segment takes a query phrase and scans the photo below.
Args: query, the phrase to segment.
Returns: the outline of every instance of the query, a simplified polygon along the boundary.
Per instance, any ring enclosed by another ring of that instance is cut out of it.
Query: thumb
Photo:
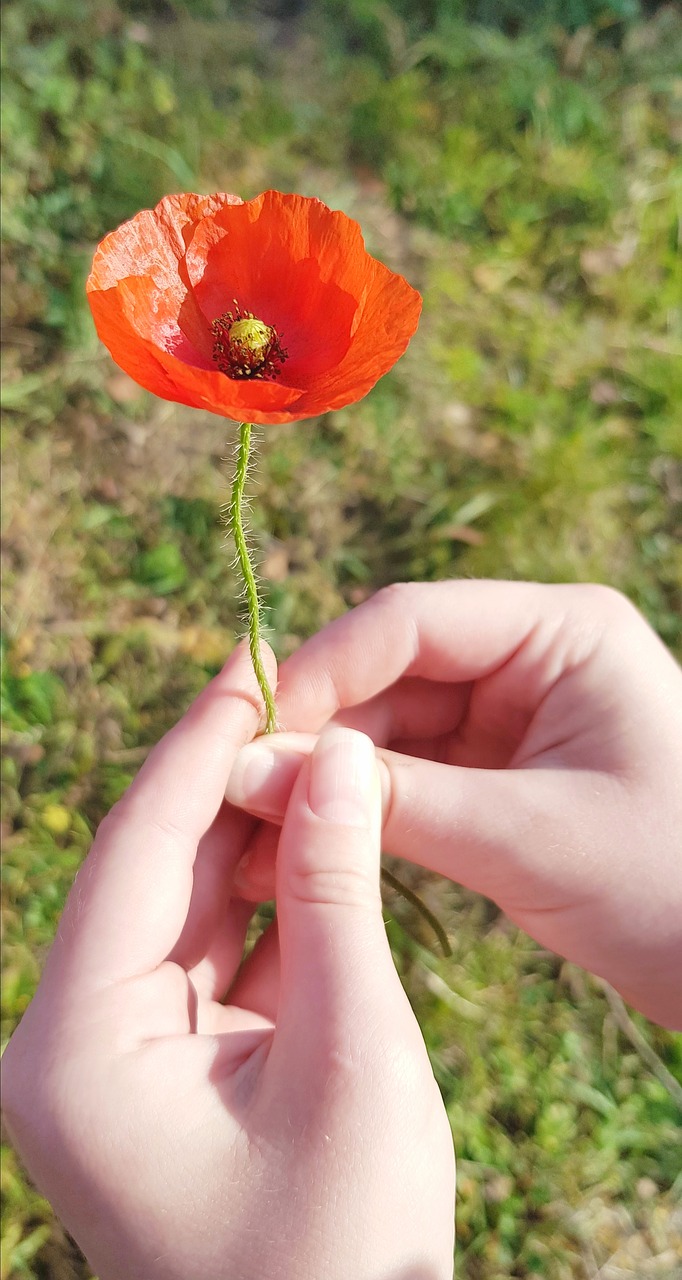
[[[338,1051],[340,1040],[347,1048],[349,1032],[363,1034],[363,1008],[376,1007],[373,994],[380,990],[385,1001],[396,984],[402,996],[385,933],[380,892],[381,798],[373,742],[362,733],[332,726],[322,734],[297,777],[285,815],[277,858],[276,888],[281,960],[280,997],[273,1051],[283,1051],[289,1063],[303,1054],[309,1070],[320,1066],[310,1059]]]
[[[565,829],[571,815],[565,814],[561,794],[561,773],[538,769],[490,770],[453,766],[380,748],[376,751],[383,807],[383,849],[387,853],[415,863],[492,898],[523,925],[530,902],[536,899],[542,904],[557,879],[551,853],[556,844],[557,822]],[[249,744],[239,752],[228,783],[227,797],[233,804],[275,824],[282,822],[292,791],[316,740],[311,734],[285,733]],[[275,870],[271,844],[262,843],[237,870],[238,891],[249,900],[264,900],[273,895]]]

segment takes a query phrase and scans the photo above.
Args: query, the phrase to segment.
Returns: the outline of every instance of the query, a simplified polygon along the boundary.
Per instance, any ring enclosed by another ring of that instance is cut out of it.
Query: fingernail
[[[238,891],[249,886],[249,878],[248,871],[253,855],[249,852],[242,856],[235,869],[233,879],[233,887]]]
[[[278,760],[274,750],[263,741],[259,740],[243,747],[236,756],[226,788],[226,799],[236,805],[251,804],[258,804],[259,810],[276,813],[285,807],[288,794],[286,787],[287,779],[280,779],[276,770]]]
[[[250,795],[257,792],[266,785],[276,763],[275,753],[271,747],[259,740],[243,747],[238,754],[234,764],[238,766],[239,779],[241,786],[246,794]]]
[[[316,739],[313,735],[305,734],[288,735],[278,734],[268,738],[260,738],[244,746],[234,760],[226,788],[226,799],[234,805],[248,809],[263,817],[281,818],[286,810],[291,791],[303,761],[312,750]]]
[[[308,803],[313,813],[328,822],[360,827],[371,826],[375,806],[377,774],[374,745],[366,735],[341,727],[331,727],[323,732],[312,754],[308,794]]]

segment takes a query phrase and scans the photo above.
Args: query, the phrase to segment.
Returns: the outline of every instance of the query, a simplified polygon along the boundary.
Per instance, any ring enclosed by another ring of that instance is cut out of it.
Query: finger
[[[282,723],[290,730],[318,730],[342,709],[364,703],[405,675],[441,682],[471,682],[489,674],[507,663],[542,624],[555,629],[569,603],[571,588],[527,583],[484,581],[455,581],[429,584],[394,584],[331,624],[301,647],[281,668],[278,703]]]
[[[565,769],[552,767],[497,771],[465,769],[405,758],[386,751],[382,756],[390,789],[384,839],[386,849],[442,873],[495,901],[518,926],[540,943],[615,985],[633,1005],[665,1023],[675,1009],[679,1027],[679,913],[667,914],[667,903],[676,900],[680,861],[673,859],[663,873],[648,875],[639,853],[647,841],[646,821],[633,805],[622,776],[573,767],[567,782]],[[599,843],[599,833],[608,831],[611,848],[619,850],[617,877],[608,851]],[[642,921],[648,921],[646,946],[642,946]],[[631,830],[642,823],[634,843]]]
[[[247,851],[235,870],[234,888],[241,898],[254,904],[272,901],[275,897],[275,883],[277,851],[280,837],[280,828],[288,799],[287,795],[278,825],[268,821],[260,824],[250,842]],[[296,775],[292,775],[289,795],[293,787]]]
[[[92,850],[74,884],[61,924],[51,964],[72,964],[75,980],[97,984],[120,980],[155,969],[171,952],[182,934],[191,901],[194,865],[199,843],[213,823],[221,805],[232,762],[240,746],[253,737],[263,719],[263,706],[246,645],[240,645],[218,676],[204,690],[177,725],[156,745],[131,787],[100,828]],[[272,676],[275,661],[269,651],[263,655]]]
[[[227,910],[231,900],[235,868],[246,849],[257,824],[248,814],[223,802],[214,821],[199,843],[193,870],[192,892],[186,919],[179,938],[168,958],[188,970],[196,968],[211,948],[217,933],[222,933]]]
[[[519,877],[528,877],[538,836],[531,831],[538,817],[537,796],[541,770],[511,771],[463,768],[381,749],[378,753],[382,798],[383,826],[382,844],[385,852],[434,871],[505,906],[513,896],[518,902]]]
[[[464,769],[379,748],[376,753],[382,797],[382,850],[436,872],[500,901],[509,898],[511,888],[518,888],[515,878],[522,869],[519,860],[525,850],[527,876],[537,839],[520,840],[519,833],[526,825],[530,829],[537,805],[541,770],[504,771]],[[281,734],[275,750],[260,740],[244,747],[235,761],[227,789],[232,802],[274,823],[282,822],[301,767],[302,753],[310,753],[313,734]],[[272,887],[274,875],[274,840],[271,834],[267,847],[254,852],[237,874],[240,886],[264,893]],[[266,750],[270,752],[267,770],[259,770],[258,754]]]
[[[393,688],[362,704],[340,711],[333,721],[364,733],[380,746],[399,738],[407,740],[424,735],[429,746],[442,735],[456,727],[466,710],[470,692],[469,686],[435,683],[421,679],[405,679]],[[282,732],[259,739],[243,748],[236,756],[226,788],[226,799],[238,808],[281,823],[296,777],[304,759],[311,753],[318,736],[313,734]],[[241,881],[240,889],[256,883],[249,878]]]
[[[220,1046],[215,1066],[219,1060],[221,1070],[226,1070],[228,1075],[266,1039],[271,1040],[274,1027],[273,1020],[253,1010],[235,1005],[225,1005],[212,1001],[199,1000],[196,1021],[196,1033],[203,1036],[220,1037]],[[244,1053],[244,1038],[249,1049]]]
[[[209,1001],[220,1001],[229,988],[241,964],[248,927],[254,911],[254,904],[236,897],[223,907],[222,917],[212,936],[205,953],[197,963],[188,969],[188,977],[199,997]]]
[[[283,733],[249,743],[237,753],[225,792],[230,804],[267,822],[256,831],[234,873],[234,884],[240,895],[254,902],[267,900],[274,895],[274,873],[278,835],[275,828],[281,825],[302,763],[312,752],[319,737],[311,734]],[[448,738],[440,739],[417,739],[406,744],[401,754],[429,759],[442,759],[448,748]],[[379,766],[385,751],[381,747],[376,754]]]
[[[384,851],[442,875],[495,901],[513,921],[540,943],[612,980],[612,963],[601,944],[603,924],[613,909],[613,888],[608,867],[595,858],[593,832],[604,826],[606,812],[616,846],[627,847],[627,825],[619,779],[576,769],[570,770],[571,804],[567,810],[565,772],[558,768],[525,768],[501,770],[462,768],[380,749],[377,753],[382,794],[383,822],[382,844]],[[656,908],[645,904],[651,895],[642,882],[641,869],[622,870],[642,885],[641,911],[649,910],[653,918]],[[621,815],[622,832],[616,830],[613,814]],[[276,789],[281,803],[284,788],[280,782]],[[586,919],[593,922],[586,937]]]
[[[333,720],[368,734],[376,744],[402,753],[471,767],[500,768],[510,761],[532,718],[538,694],[505,663],[500,669],[477,682],[446,683],[405,676],[370,700],[338,711]]]
[[[277,921],[275,920],[264,932],[257,941],[252,951],[243,964],[229,992],[227,999],[227,1005],[251,1011],[274,1023],[278,1009],[280,980],[280,957]]]
[[[294,783],[303,763],[311,753],[317,740],[317,735],[298,733],[276,733],[265,736],[256,743],[243,747],[235,756],[226,785],[225,794],[228,803],[249,812],[255,812],[262,818],[276,817],[280,824],[288,803]],[[245,796],[249,798],[248,803],[244,803]]]
[[[367,1017],[368,1006],[374,1011],[401,990],[394,969],[383,924],[380,888],[380,803],[373,744],[366,736],[341,728],[327,728],[297,778],[283,826],[277,861],[277,894],[281,966],[280,997],[275,1036],[273,1070],[278,1063],[298,1064],[305,1079],[318,1072],[322,1061],[342,1045],[347,1052],[349,1037],[365,1035],[372,1018]]]
[[[408,739],[425,737],[430,740],[457,729],[467,711],[471,689],[470,683],[446,683],[420,678],[404,677],[393,686],[367,701],[340,709],[334,716],[334,721],[369,735],[377,746],[390,746],[397,738]]]

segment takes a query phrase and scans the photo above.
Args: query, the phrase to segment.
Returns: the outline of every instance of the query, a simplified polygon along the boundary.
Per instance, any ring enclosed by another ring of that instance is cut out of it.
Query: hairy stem
[[[384,867],[381,867],[381,876],[384,882],[392,889],[403,897],[408,903],[414,907],[429,925],[438,939],[444,957],[450,957],[452,952],[446,932],[438,919],[417,894]]]
[[[277,730],[277,717],[275,700],[264,669],[261,653],[261,608],[254,570],[247,543],[243,520],[244,492],[248,471],[251,441],[252,424],[243,421],[239,426],[239,441],[230,508],[230,522],[236,546],[238,562],[245,586],[248,615],[249,647],[255,673],[264,701],[266,713],[265,734]]]

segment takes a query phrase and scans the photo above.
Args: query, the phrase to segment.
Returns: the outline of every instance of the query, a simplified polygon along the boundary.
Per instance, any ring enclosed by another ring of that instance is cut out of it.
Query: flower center
[[[230,343],[245,348],[252,354],[261,358],[271,340],[273,330],[259,319],[246,319],[235,321],[230,327],[228,334]]]
[[[234,379],[254,378],[263,379],[276,377],[289,353],[283,348],[277,330],[256,317],[250,312],[243,312],[235,299],[234,309],[215,319],[211,326],[214,339],[213,359],[221,372]]]

